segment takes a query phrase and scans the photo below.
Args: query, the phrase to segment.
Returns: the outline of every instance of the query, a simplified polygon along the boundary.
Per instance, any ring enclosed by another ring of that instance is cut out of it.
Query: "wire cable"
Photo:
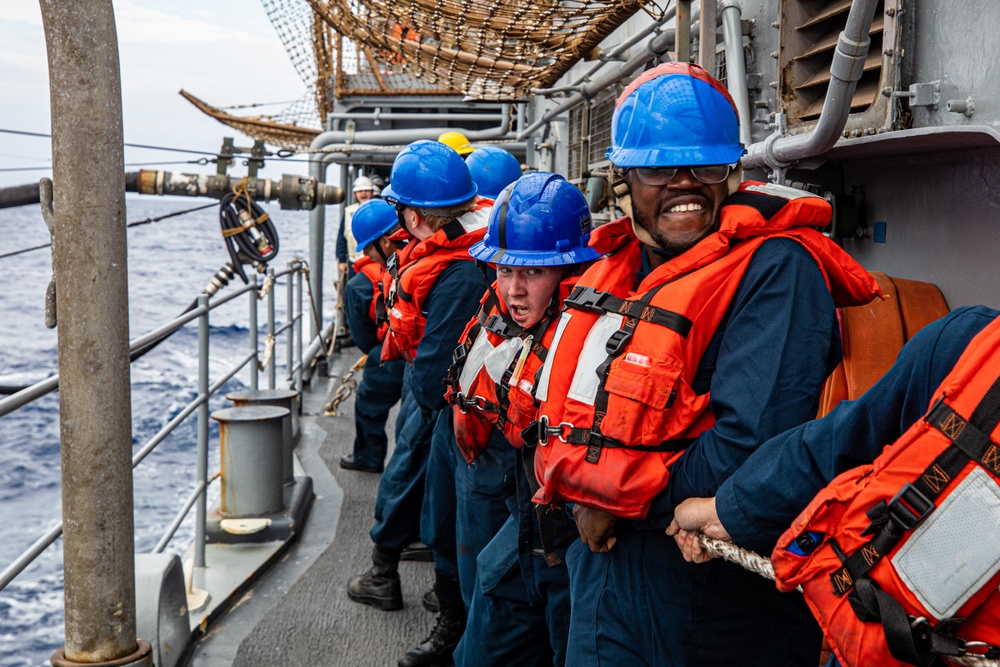
[[[179,211],[152,218],[147,218],[143,220],[127,223],[126,227],[129,228],[148,224],[170,218],[216,206],[214,202],[213,203]],[[0,255],[0,259],[10,257],[50,247],[52,242],[28,248],[25,248]]]
[[[217,153],[212,151],[204,151],[189,149],[185,149],[130,143],[127,142],[122,145],[126,147],[175,152],[217,156]],[[34,132],[6,129],[0,128],[0,133],[28,136],[43,138],[51,138],[50,134]]]

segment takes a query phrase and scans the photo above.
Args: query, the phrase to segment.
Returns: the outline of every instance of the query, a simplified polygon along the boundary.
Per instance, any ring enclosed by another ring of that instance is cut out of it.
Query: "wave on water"
[[[181,314],[228,257],[220,238],[216,210],[209,209],[128,230],[130,337],[134,339]],[[0,526],[0,570],[60,520],[59,404],[57,391],[0,419],[0,496],[6,519]],[[48,664],[48,657],[63,644],[62,553],[61,538],[0,593],[0,667],[35,667]],[[6,291],[0,307],[0,384],[20,385],[35,382],[57,372],[56,331],[44,328],[44,291],[52,273],[49,251],[41,250],[0,260],[7,275],[17,277],[19,289]],[[134,453],[197,396],[197,325],[193,321],[132,365],[132,416]],[[195,486],[197,423],[193,414],[159,445],[133,472],[136,552],[151,552]],[[210,313],[210,382],[215,382],[249,354],[248,296],[235,299]],[[49,242],[47,230],[37,207],[0,210],[0,228],[5,229],[5,247],[13,250]],[[265,206],[278,228],[282,251],[274,267],[282,269],[293,256],[308,257],[308,213],[283,211]],[[137,197],[127,196],[127,220],[138,220],[192,207],[191,200]],[[228,406],[224,394],[249,387],[249,369],[242,370],[210,400],[210,411]],[[195,536],[193,511],[166,549],[182,556]],[[210,474],[218,469],[218,431],[215,421],[210,422]],[[285,278],[276,285],[276,319],[279,326],[285,322]],[[258,302],[259,348],[263,354],[267,317],[267,300]],[[280,337],[274,355],[279,383],[286,373],[284,339]],[[329,289],[323,305],[328,318],[333,311],[333,289]],[[334,266],[332,237],[327,241],[325,266]],[[209,504],[218,500],[218,482],[209,486]],[[260,374],[260,387],[266,386],[266,373]]]

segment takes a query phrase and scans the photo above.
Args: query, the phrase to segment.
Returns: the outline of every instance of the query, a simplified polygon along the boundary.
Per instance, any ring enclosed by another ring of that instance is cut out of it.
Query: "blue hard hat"
[[[604,155],[617,167],[657,167],[735,164],[746,151],[740,143],[738,114],[730,96],[723,86],[697,65],[673,62],[661,65],[646,72],[630,84],[618,99],[612,121],[612,145]]]
[[[600,254],[587,246],[592,226],[590,212],[584,195],[573,185],[560,175],[548,172],[532,172],[523,176],[500,193],[491,211],[486,233],[482,241],[473,245],[469,251],[473,258],[490,263],[507,266],[555,266],[575,264],[600,258]]]
[[[390,176],[390,184],[382,191],[381,196],[392,204],[399,203],[410,207],[442,208],[457,205],[471,200],[477,193],[477,187],[464,160],[455,150],[440,142],[427,140],[411,142],[399,152],[393,163]]]
[[[351,219],[351,230],[356,240],[358,249],[362,250],[373,243],[386,234],[398,223],[398,217],[394,206],[381,199],[373,199],[362,203],[354,213]]]
[[[522,173],[520,165],[516,158],[510,153],[504,149],[496,146],[483,146],[478,148],[466,158],[466,163],[478,188],[478,194],[483,197],[494,199],[498,196],[501,190],[521,177]]]

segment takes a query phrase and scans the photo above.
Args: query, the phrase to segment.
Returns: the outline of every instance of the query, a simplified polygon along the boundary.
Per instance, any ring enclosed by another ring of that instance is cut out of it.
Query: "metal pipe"
[[[532,89],[532,93],[545,96],[550,93],[560,90],[578,90],[581,84],[585,83],[607,63],[613,60],[652,33],[660,29],[663,25],[674,17],[676,12],[676,7],[669,7],[661,18],[659,22],[650,23],[624,42],[618,45],[599,62],[594,64],[591,68],[570,85],[559,88],[541,89]],[[517,136],[521,136],[519,127]]]
[[[716,67],[717,26],[718,20],[718,0],[700,0],[701,16],[700,25],[698,30],[699,38],[699,65],[712,75],[715,71]]]
[[[532,134],[538,129],[582,102],[593,97],[600,92],[616,83],[633,72],[641,68],[652,58],[658,58],[668,51],[673,42],[673,32],[665,31],[650,40],[643,51],[615,67],[602,73],[590,83],[581,86],[581,92],[572,96],[544,114],[541,118],[515,136],[518,141],[523,140]]]
[[[274,270],[269,268],[267,274],[272,286],[267,295],[267,314],[268,320],[267,324],[268,338],[272,347],[272,353],[268,362],[267,373],[269,389],[275,389],[276,379],[276,354],[274,353],[275,339],[275,303]]]
[[[197,389],[199,396],[209,396],[209,326],[208,295],[200,295],[198,299],[198,305],[205,308],[204,314],[199,318],[198,331],[198,380]],[[197,442],[197,460],[196,483],[207,484],[209,423],[209,408],[207,400],[198,407]],[[203,494],[198,503],[196,517],[196,530],[194,550],[194,568],[202,568],[206,567],[205,554],[207,499]]]
[[[309,277],[311,294],[317,303],[317,316],[320,321],[310,323],[311,336],[315,337],[322,327],[323,309],[323,276],[325,241],[325,206],[317,206],[309,212]],[[314,178],[319,182],[325,182],[327,169],[330,160],[324,155],[314,154],[310,154],[310,176]],[[341,186],[343,190],[347,190],[346,174],[341,170]]]
[[[367,120],[378,121],[383,119],[394,120],[412,120],[425,121],[429,119],[427,113],[407,112],[383,112],[379,113],[347,112],[330,112],[327,117],[334,120]],[[443,113],[434,114],[434,121],[489,121],[497,119],[497,113],[479,113],[461,114]]]
[[[691,61],[691,20],[692,22],[691,10],[692,0],[677,0],[676,4],[677,10],[675,24],[675,48],[677,61],[687,63]]]
[[[58,525],[53,527],[37,540],[14,561],[0,573],[0,592],[57,539],[62,534],[63,526],[61,520]]]
[[[850,106],[857,84],[863,73],[864,64],[870,45],[869,34],[878,0],[854,0],[848,15],[845,29],[840,34],[831,65],[831,79],[820,117],[815,127],[806,134],[784,137],[781,126],[767,140],[752,145],[742,162],[745,168],[767,167],[777,173],[796,161],[821,154],[833,147],[840,138],[850,113]]]
[[[255,359],[258,357],[258,323],[257,319],[258,283],[256,273],[253,273],[251,277],[251,284],[253,288],[249,293],[249,340],[250,350]],[[257,390],[259,379],[259,364],[253,364],[250,370],[250,386],[251,390]]]
[[[289,332],[286,342],[286,358],[287,380],[290,383],[292,379],[292,373],[294,346],[294,329],[295,325],[293,304],[294,294],[294,277],[290,275],[287,281],[286,298],[286,320],[293,330]],[[290,272],[294,263],[290,261],[287,266]],[[257,389],[257,387],[253,387],[250,389]]]
[[[747,83],[747,75],[742,35],[741,12],[740,6],[732,2],[725,2],[721,7],[721,16],[723,28],[726,59],[726,73],[729,92],[733,99],[739,115],[740,127],[740,141],[745,146],[750,146],[752,139],[752,121]]]
[[[137,648],[135,603],[128,314],[128,296],[121,89],[115,18],[111,0],[95,0],[81,5],[53,0],[40,0],[49,68],[54,194],[54,270],[59,299],[57,303],[60,382],[60,424],[64,530],[65,648],[56,652],[60,659],[86,663],[114,661],[135,655]]]
[[[295,375],[295,389],[300,392],[303,390],[303,375],[302,371],[303,353],[303,330],[304,326],[303,295],[303,272],[300,265],[300,269],[296,277],[297,287],[297,302],[296,315],[297,325],[296,329],[298,362],[298,366]]]
[[[187,500],[153,550],[152,553],[162,553],[184,520],[193,505],[204,493],[206,489],[206,484],[199,481]]]

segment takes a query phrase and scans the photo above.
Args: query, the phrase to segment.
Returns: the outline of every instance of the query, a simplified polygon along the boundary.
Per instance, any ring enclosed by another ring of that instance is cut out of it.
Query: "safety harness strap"
[[[910,531],[920,525],[935,508],[935,502],[942,492],[971,460],[1000,477],[1000,450],[990,436],[1000,422],[1000,377],[986,393],[967,421],[940,398],[924,418],[952,442],[914,482],[905,484],[889,503],[881,501],[867,512],[871,522],[863,534],[874,534],[873,539],[842,561],[842,566],[830,575],[833,589],[837,595],[845,595],[859,619],[864,622],[877,622],[882,624],[890,653],[899,660],[924,667],[942,664],[939,657],[965,655],[971,645],[955,634],[965,619],[955,617],[942,620],[932,628],[926,618],[915,619],[908,616],[900,603],[881,589],[868,573]],[[1000,657],[1000,647],[978,646],[982,655]]]
[[[692,321],[684,315],[649,304],[652,298],[666,283],[648,292],[639,299],[625,299],[617,297],[608,292],[603,292],[590,287],[576,286],[564,302],[566,306],[582,310],[587,310],[601,314],[609,312],[617,313],[637,321],[650,322],[671,329],[683,337],[687,337],[693,325]]]
[[[889,503],[882,501],[867,511],[872,522],[864,533],[874,535],[873,539],[850,556],[838,570],[830,575],[835,592],[842,596],[892,549],[907,532],[917,527],[935,508],[935,501],[951,481],[972,460],[1000,477],[1000,450],[989,436],[1000,421],[1000,377],[989,389],[967,421],[941,399],[937,401],[924,419],[952,442],[914,482],[905,484]]]

